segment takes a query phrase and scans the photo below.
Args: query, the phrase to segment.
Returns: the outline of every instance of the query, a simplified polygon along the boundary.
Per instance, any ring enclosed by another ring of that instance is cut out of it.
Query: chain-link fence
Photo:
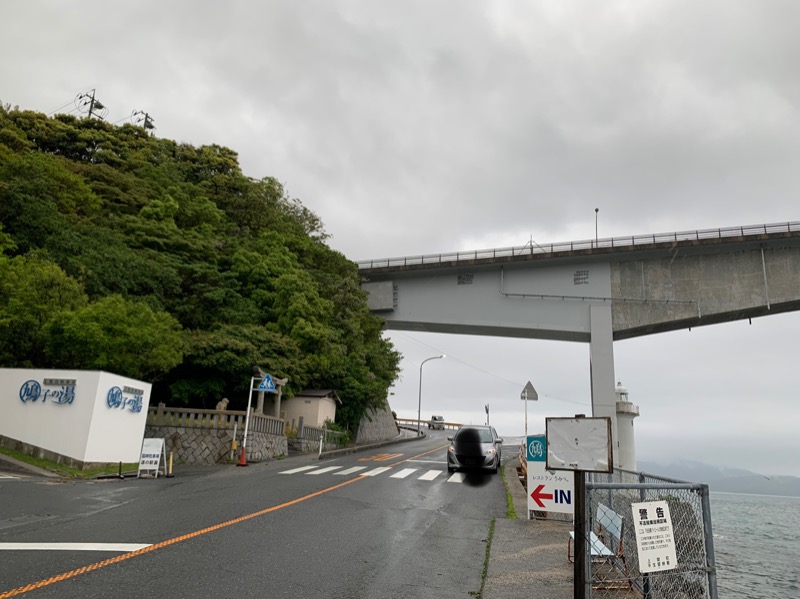
[[[586,559],[586,596],[604,599],[625,597],[649,599],[717,599],[717,589],[708,486],[662,478],[645,474],[617,470],[612,475],[587,473],[584,521],[588,524],[588,536],[576,530],[575,559]]]

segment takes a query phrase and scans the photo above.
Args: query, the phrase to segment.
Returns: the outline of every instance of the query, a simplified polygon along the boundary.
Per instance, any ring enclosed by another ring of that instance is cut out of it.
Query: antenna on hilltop
[[[75,104],[79,111],[87,113],[86,119],[90,119],[93,117],[103,120],[108,113],[108,109],[95,97],[96,90],[92,88],[91,93],[83,93],[76,96]]]

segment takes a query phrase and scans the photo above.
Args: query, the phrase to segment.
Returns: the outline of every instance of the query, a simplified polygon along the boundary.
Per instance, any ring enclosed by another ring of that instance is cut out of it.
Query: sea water
[[[800,497],[787,497],[711,492],[711,510],[719,595],[720,599],[800,599]]]

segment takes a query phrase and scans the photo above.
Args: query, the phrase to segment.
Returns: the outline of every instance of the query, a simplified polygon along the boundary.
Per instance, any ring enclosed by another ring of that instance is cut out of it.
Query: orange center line
[[[0,599],[7,599],[13,597],[91,572],[113,564],[119,563],[132,558],[187,540],[288,507],[327,493],[363,479],[363,477],[358,477],[284,503],[261,510],[256,512],[183,535],[162,541],[136,551],[126,553],[72,570],[61,574],[0,593]]]

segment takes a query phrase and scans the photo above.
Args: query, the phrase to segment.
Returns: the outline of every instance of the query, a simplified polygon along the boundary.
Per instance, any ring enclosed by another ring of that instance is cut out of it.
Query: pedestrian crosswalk
[[[431,482],[438,479],[448,482],[459,483],[464,482],[465,474],[461,472],[456,472],[439,479],[439,475],[445,475],[444,469],[430,469],[408,468],[396,469],[384,466],[369,469],[365,466],[358,466],[345,468],[341,466],[328,466],[324,467],[309,465],[281,471],[280,474],[290,475],[294,474],[311,475],[322,475],[327,474],[339,476],[355,475],[369,477],[375,477],[385,474],[390,478],[416,480]]]

